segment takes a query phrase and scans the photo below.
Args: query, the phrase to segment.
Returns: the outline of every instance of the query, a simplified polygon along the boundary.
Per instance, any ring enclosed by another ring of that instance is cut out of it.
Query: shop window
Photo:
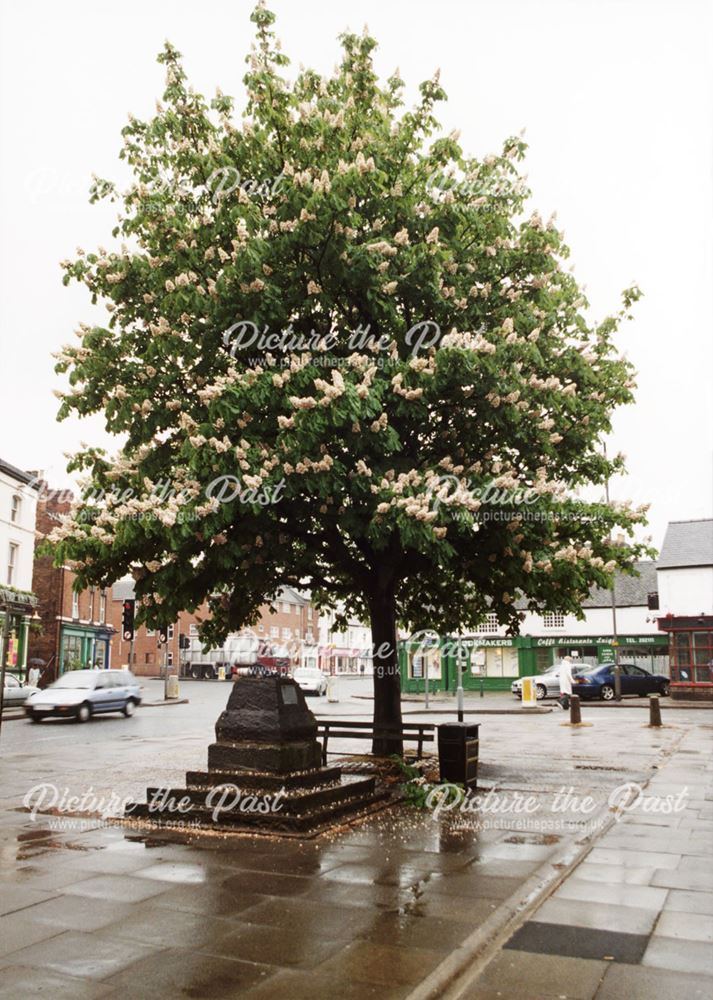
[[[62,638],[62,667],[63,671],[81,669],[85,666],[82,661],[82,640],[80,636],[70,635],[65,634]]]
[[[412,651],[409,651],[409,676],[414,679],[424,679],[427,671],[429,680],[441,680],[441,656],[439,648],[426,649],[420,647]]]
[[[516,647],[488,647],[474,651],[473,663],[480,665],[480,674],[488,677],[518,677],[518,656]]]
[[[535,655],[536,671],[539,673],[545,672],[550,666],[552,661],[551,656],[550,649],[546,647],[542,648],[538,648]]]
[[[671,650],[671,676],[674,681],[704,683],[713,683],[713,632],[700,631],[692,632],[675,632],[672,637]]]
[[[560,629],[564,628],[565,618],[563,614],[559,613],[546,613],[543,617],[543,626],[547,629]]]
[[[556,648],[556,659],[560,660],[567,656],[571,656],[575,666],[586,664],[594,667],[600,662],[606,661],[607,655],[606,650],[601,651],[595,646],[579,646],[563,645]]]
[[[677,665],[690,663],[690,634],[686,632],[679,632],[674,634],[673,639],[672,654],[674,663]]]
[[[707,632],[694,632],[692,635],[692,640],[694,661],[697,666],[702,665],[709,665],[711,658],[711,652],[713,640],[713,633]]]

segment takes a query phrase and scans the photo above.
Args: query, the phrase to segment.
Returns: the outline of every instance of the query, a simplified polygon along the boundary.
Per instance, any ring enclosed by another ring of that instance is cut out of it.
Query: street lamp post
[[[616,600],[615,585],[615,577],[613,574],[612,579],[612,585],[610,590],[612,617],[612,643],[614,651],[614,673],[615,701],[621,702],[621,668],[619,660],[619,646],[617,630]],[[609,483],[608,475],[605,481],[605,495],[607,506],[610,506]],[[604,443],[604,455],[606,458],[606,443]]]

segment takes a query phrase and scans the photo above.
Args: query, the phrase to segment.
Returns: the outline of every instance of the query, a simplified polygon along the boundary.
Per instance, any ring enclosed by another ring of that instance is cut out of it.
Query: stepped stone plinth
[[[138,819],[163,826],[261,832],[312,834],[341,819],[363,811],[386,796],[375,789],[375,778],[343,775],[338,767],[321,767],[321,747],[316,738],[317,723],[298,684],[290,678],[276,676],[239,678],[234,682],[225,710],[220,714],[215,727],[216,741],[208,746],[208,771],[188,771],[184,788],[147,788],[147,802],[129,804],[124,815],[127,820]]]
[[[321,767],[321,749],[316,737],[317,723],[306,702],[303,692],[292,678],[276,676],[261,677],[242,677],[235,682],[226,707],[216,723],[216,742],[208,747],[208,768],[225,770],[245,768],[286,774]]]

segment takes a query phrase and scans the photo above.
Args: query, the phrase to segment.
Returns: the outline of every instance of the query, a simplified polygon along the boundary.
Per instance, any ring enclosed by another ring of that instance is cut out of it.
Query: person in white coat
[[[559,677],[560,697],[559,702],[563,710],[569,709],[570,698],[572,694],[572,682],[573,678],[572,665],[572,656],[565,656],[562,661],[559,672]]]

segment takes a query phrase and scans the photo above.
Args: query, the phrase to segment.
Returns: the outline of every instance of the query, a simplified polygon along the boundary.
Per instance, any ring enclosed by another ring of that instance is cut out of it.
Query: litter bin
[[[179,687],[178,676],[172,674],[167,677],[166,686],[166,698],[179,698]]]
[[[460,783],[469,789],[476,789],[479,751],[479,724],[454,722],[438,725],[438,747],[441,782]]]

